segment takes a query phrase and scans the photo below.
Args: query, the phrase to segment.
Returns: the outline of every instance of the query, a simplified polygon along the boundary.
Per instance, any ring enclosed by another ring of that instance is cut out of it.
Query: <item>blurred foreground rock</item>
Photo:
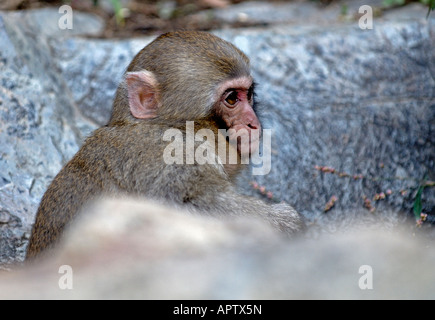
[[[389,229],[406,222],[411,216],[417,190],[423,178],[434,181],[435,141],[435,18],[425,19],[425,9],[421,16],[414,14],[406,20],[390,14],[387,19],[375,18],[374,30],[360,30],[357,21],[341,22],[338,17],[333,27],[285,24],[261,29],[220,31],[216,33],[234,43],[249,55],[258,86],[258,97],[262,104],[264,127],[274,129],[272,167],[269,175],[253,177],[247,173],[240,182],[240,191],[261,196],[248,182],[255,180],[272,192],[276,199],[289,202],[310,221],[309,235],[323,239],[323,234],[347,229],[358,223],[362,239],[375,236],[363,232],[367,223],[382,223],[382,228]],[[98,34],[102,24],[95,17],[74,14],[81,19],[73,33],[55,28],[60,15],[54,10],[0,14],[0,265],[22,261],[39,200],[51,180],[65,162],[70,159],[90,132],[109,118],[114,92],[129,61],[151,38],[124,40],[97,40],[78,36]],[[248,252],[255,246],[248,243],[240,248],[234,245],[243,238],[224,222],[220,222],[223,234],[229,233],[229,245],[210,252],[191,260],[176,255],[153,267],[153,259],[148,262],[149,268],[161,272],[158,282],[175,271],[176,278],[199,272],[201,265],[211,270],[212,261],[217,263],[216,274],[204,282],[219,279],[222,271],[231,281],[237,278],[230,271],[240,266],[226,264],[234,254],[236,263],[243,264],[243,252],[260,264],[245,272],[255,278],[268,259],[269,250]],[[315,273],[315,266],[328,261],[333,253],[328,248],[335,247],[339,255],[350,255],[349,262],[358,257],[358,252],[342,245],[352,243],[358,248],[362,246],[359,233],[323,240],[331,247],[316,249],[317,240],[300,241],[294,246],[280,240],[265,240],[252,236],[248,239],[266,247],[277,244],[276,263],[267,266],[271,279],[285,271],[307,270]],[[392,265],[403,260],[430,262],[433,257],[433,248],[423,254],[425,246],[399,234],[387,239],[374,239],[386,243],[385,251],[400,252],[400,247],[409,248],[404,256],[393,258]],[[432,222],[435,215],[435,187],[426,187],[422,194],[422,208]],[[314,166],[326,166],[351,175],[346,177],[316,170]],[[113,267],[115,271],[130,250],[114,252],[118,259]],[[377,209],[373,214],[364,207],[364,194]],[[392,191],[383,201],[373,201],[375,193]],[[333,195],[338,198],[331,210],[325,213],[325,205]],[[168,266],[171,259],[182,264],[179,271],[171,270]],[[263,293],[259,286],[251,288],[255,294],[238,296],[255,297]],[[196,218],[174,225],[174,230],[195,222]],[[292,261],[305,261],[313,269],[295,266]],[[154,279],[150,270],[138,267],[145,273],[144,278]],[[172,231],[159,240],[169,245]],[[284,287],[283,292],[290,297],[294,291]],[[124,244],[134,250],[134,239]],[[41,264],[42,277],[59,276],[45,273]],[[372,241],[367,246],[368,252],[377,245]],[[219,255],[228,255],[225,263],[218,259]],[[176,252],[179,244],[175,243],[170,252]],[[212,292],[214,298],[228,296]],[[271,297],[279,294],[271,289]],[[201,246],[198,240],[192,247]],[[344,260],[343,270],[349,267]],[[35,272],[27,277],[36,278]]]
[[[282,238],[262,222],[251,219],[229,220],[219,220],[203,216],[195,216],[151,203],[126,200],[101,202],[86,213],[66,235],[65,240],[52,257],[23,269],[0,274],[0,299],[354,299],[435,299],[435,274],[432,269],[435,262],[435,252],[427,249],[427,243],[416,238],[407,230],[391,232],[372,228],[322,237],[316,240],[303,238],[290,240]],[[361,289],[360,285],[368,285],[373,289]],[[72,289],[64,289],[66,284],[72,285]],[[67,282],[66,275],[72,275]]]

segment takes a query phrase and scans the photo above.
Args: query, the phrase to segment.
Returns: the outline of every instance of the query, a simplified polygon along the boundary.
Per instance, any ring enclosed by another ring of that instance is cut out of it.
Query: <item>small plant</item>
[[[338,199],[334,194],[326,204],[324,208],[324,212],[326,212],[330,210],[331,210],[335,203]]]
[[[386,8],[397,6],[402,6],[410,2],[411,1],[403,0],[384,0],[383,2],[383,6],[388,7]],[[430,13],[435,9],[435,0],[419,0],[415,2],[419,2],[427,6],[428,6],[428,11],[426,17],[427,18],[428,18]]]
[[[123,8],[120,0],[110,0],[111,3],[115,14],[115,17],[117,25],[122,26],[123,26],[125,22],[124,17],[124,10]],[[93,4],[96,8],[99,4],[99,0],[93,0]]]
[[[253,189],[256,190],[257,190],[258,193],[269,200],[277,203],[281,202],[281,200],[275,197],[272,192],[267,190],[266,187],[262,186],[260,186],[257,182],[253,181],[250,182],[250,183]]]
[[[417,226],[420,226],[427,219],[427,214],[422,213],[422,193],[425,187],[435,187],[435,181],[430,181],[425,178],[421,183],[420,181],[415,193],[413,208],[413,213],[417,222]],[[327,173],[336,175],[341,178],[347,177],[356,180],[366,179],[371,181],[392,180],[409,180],[411,179],[400,177],[387,178],[377,177],[367,177],[361,174],[350,174],[345,172],[341,172],[332,167],[326,166],[319,166],[317,165],[313,168],[323,173]],[[373,203],[377,201],[380,201],[385,199],[394,192],[390,189],[385,190],[387,191],[376,193],[371,199],[365,195],[362,196],[363,202],[363,206],[372,213],[375,212],[376,208]],[[337,199],[334,195],[325,207],[324,212],[330,211]],[[400,195],[404,197],[408,194],[408,191],[403,189],[399,191]],[[380,168],[384,168],[384,164],[380,164]],[[416,180],[415,178],[410,180]]]
[[[431,187],[435,186],[435,182],[433,181],[429,181],[425,178],[422,183],[418,186],[415,197],[413,209],[413,212],[417,222],[417,226],[421,226],[423,222],[427,220],[427,214],[422,212],[422,193],[425,187]]]
[[[387,7],[400,6],[404,5],[406,1],[404,0],[384,0],[383,3],[384,6]]]
[[[124,19],[123,10],[122,5],[120,0],[111,0],[111,3],[113,7],[115,14],[116,21],[117,25],[123,26],[125,22]]]
[[[420,0],[420,2],[428,6],[428,10],[426,18],[428,18],[431,11],[433,11],[435,8],[435,0]]]

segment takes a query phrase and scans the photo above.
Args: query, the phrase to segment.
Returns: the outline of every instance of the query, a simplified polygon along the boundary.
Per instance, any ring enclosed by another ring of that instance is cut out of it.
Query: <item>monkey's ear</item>
[[[133,116],[140,119],[145,119],[154,118],[157,114],[158,100],[157,81],[151,72],[144,70],[143,71],[133,72],[128,72],[125,77],[126,84],[127,84],[129,107]]]

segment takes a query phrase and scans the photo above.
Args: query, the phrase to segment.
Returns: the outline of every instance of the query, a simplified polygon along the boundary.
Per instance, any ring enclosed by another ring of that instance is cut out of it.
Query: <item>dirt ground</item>
[[[72,0],[68,1],[60,0],[47,0],[43,1],[25,0],[3,0],[0,4],[0,10],[19,10],[40,8],[47,7],[55,7],[59,8],[61,5],[68,4],[75,10],[94,13],[101,17],[105,22],[106,28],[101,37],[106,38],[123,38],[135,36],[159,34],[165,32],[176,29],[195,30],[209,30],[223,27],[223,22],[215,19],[211,13],[214,8],[221,8],[242,2],[244,0],[198,0],[194,1],[176,0],[171,1],[165,0],[132,0],[128,1],[118,0]],[[225,24],[225,26],[234,28],[252,26],[254,25],[248,21],[242,22],[238,21],[231,25]],[[114,3],[122,4],[126,7],[120,10],[116,10]]]

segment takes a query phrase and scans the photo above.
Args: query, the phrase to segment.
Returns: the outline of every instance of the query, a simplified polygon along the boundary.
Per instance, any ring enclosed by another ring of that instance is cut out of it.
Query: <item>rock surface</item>
[[[434,181],[435,140],[435,19],[424,20],[426,10],[420,7],[422,15],[414,14],[408,19],[390,14],[375,20],[373,30],[360,30],[357,21],[341,22],[337,17],[334,24],[328,27],[311,24],[284,24],[260,30],[224,30],[216,33],[235,43],[249,55],[258,86],[258,96],[262,103],[264,127],[274,129],[272,168],[269,175],[252,177],[247,173],[240,182],[240,191],[261,196],[248,183],[254,179],[273,193],[277,199],[289,202],[312,222],[311,230],[316,234],[333,231],[355,223],[356,219],[371,221],[382,220],[387,226],[401,223],[412,215],[416,189],[423,178]],[[22,261],[27,241],[39,200],[51,180],[61,167],[77,150],[85,137],[96,127],[105,123],[109,117],[114,92],[129,61],[151,38],[124,40],[97,40],[78,36],[98,33],[101,23],[95,18],[74,13],[86,22],[76,23],[74,33],[56,30],[55,25],[60,17],[57,11],[0,13],[0,166],[0,265]],[[429,214],[429,221],[435,216],[435,188],[426,187],[422,195],[423,211]],[[369,198],[388,189],[392,192],[383,201],[371,202],[379,209],[371,214],[364,206],[363,194]],[[350,173],[351,177],[340,177],[336,174],[323,173],[315,169],[315,165],[331,167],[340,172]],[[331,210],[324,214],[325,204],[334,194],[338,199]],[[363,175],[363,179],[352,179],[353,175]]]
[[[0,74],[0,211],[3,218],[0,224],[0,264],[15,262],[24,259],[25,249],[36,210],[41,197],[51,180],[67,160],[71,158],[78,149],[86,133],[95,128],[95,124],[80,114],[62,75],[59,71],[58,63],[52,56],[52,48],[48,38],[62,35],[57,26],[59,14],[51,9],[27,12],[13,12],[0,14]],[[102,23],[94,17],[86,15],[77,15],[78,24],[74,32],[64,31],[69,35],[99,32]]]
[[[0,299],[280,299],[433,299],[435,295],[435,274],[432,269],[435,262],[435,251],[427,249],[427,243],[405,231],[390,233],[370,228],[345,234],[339,232],[331,236],[322,235],[321,239],[284,239],[263,223],[254,219],[219,220],[204,216],[194,216],[166,208],[157,204],[127,200],[104,201],[88,211],[66,235],[65,240],[54,255],[48,259],[9,273],[0,274]],[[160,308],[159,313],[171,312]]]
[[[374,205],[383,208],[387,205],[408,212],[412,211],[416,189],[424,176],[433,181],[435,153],[435,90],[434,73],[435,52],[433,48],[435,32],[434,20],[408,23],[392,22],[380,24],[372,31],[363,31],[356,27],[339,28],[321,31],[292,30],[291,37],[281,29],[268,30],[259,34],[241,32],[227,38],[244,49],[251,58],[255,76],[259,81],[259,96],[263,103],[265,127],[274,128],[274,155],[270,174],[256,178],[260,185],[264,185],[281,199],[290,203],[307,216],[322,219],[349,218],[349,214],[342,214],[350,209],[363,207],[363,195],[371,199],[375,194],[389,190],[393,193]],[[434,188],[425,188],[423,212],[434,213]],[[326,166],[351,176],[341,178],[336,174],[322,173],[314,166]],[[321,212],[328,200],[334,195],[338,198],[332,211],[325,214]],[[400,190],[406,190],[406,195],[401,194]],[[364,179],[352,178],[361,175]]]

